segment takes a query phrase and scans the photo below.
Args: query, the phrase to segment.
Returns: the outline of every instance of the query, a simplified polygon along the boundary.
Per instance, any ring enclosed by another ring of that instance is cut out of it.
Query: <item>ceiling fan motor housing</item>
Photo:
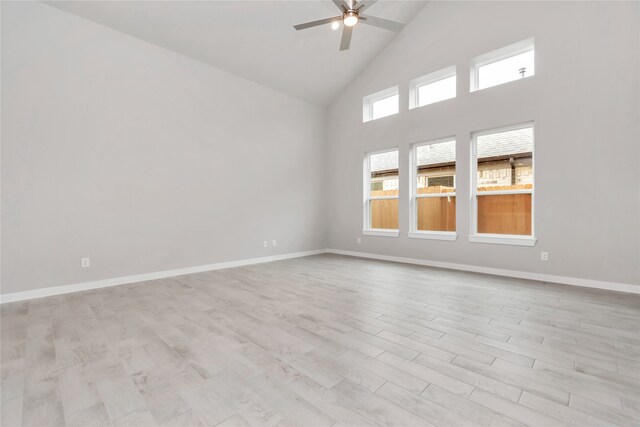
[[[343,21],[344,25],[348,27],[352,27],[356,25],[358,23],[359,19],[358,12],[355,10],[347,10],[343,15]]]

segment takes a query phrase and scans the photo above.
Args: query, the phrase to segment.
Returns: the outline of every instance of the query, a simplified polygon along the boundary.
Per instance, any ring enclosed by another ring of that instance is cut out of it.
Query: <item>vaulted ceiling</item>
[[[292,25],[338,15],[339,11],[333,1],[235,1],[55,1],[48,4],[138,38],[172,50],[285,93],[321,105],[328,105],[343,88],[347,86],[397,34],[374,27],[360,24],[354,30],[350,51],[339,52],[341,30],[332,30],[330,24],[295,32]],[[369,7],[367,14],[407,23],[425,5],[424,1],[381,1]]]

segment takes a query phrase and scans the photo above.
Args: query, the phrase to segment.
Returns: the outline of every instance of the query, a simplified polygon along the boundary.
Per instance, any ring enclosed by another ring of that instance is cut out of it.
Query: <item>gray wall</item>
[[[330,107],[327,128],[329,193],[328,206],[329,247],[338,249],[633,284],[640,283],[640,133],[639,2],[537,2],[430,2]],[[535,224],[538,240],[535,247],[525,247],[468,243],[470,225],[469,172],[471,131],[535,120],[536,203]],[[457,210],[458,241],[452,242],[409,239],[408,160],[409,144],[452,135],[457,136]],[[364,152],[396,146],[400,147],[400,238],[362,236],[362,244],[355,243],[362,231],[362,160]],[[536,44],[536,77],[469,94],[469,61],[476,56],[533,36]],[[408,111],[408,83],[411,79],[456,64],[458,72],[458,98]],[[362,96],[400,84],[400,114],[362,124]],[[549,251],[549,262],[540,262],[540,251]]]
[[[43,4],[2,2],[2,294],[102,279],[325,247],[324,184],[324,110],[252,83],[180,55],[95,24]],[[90,256],[92,266],[82,270],[79,259]],[[277,239],[277,247],[263,248],[262,240]]]

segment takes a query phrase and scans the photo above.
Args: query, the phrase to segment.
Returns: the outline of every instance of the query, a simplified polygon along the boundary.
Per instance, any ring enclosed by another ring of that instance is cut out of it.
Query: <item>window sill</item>
[[[363,230],[362,234],[365,235],[371,236],[392,237],[398,237],[399,235],[399,230],[395,230],[375,229],[371,229],[369,230]]]
[[[511,245],[524,246],[534,246],[537,240],[535,237],[529,236],[506,235],[484,234],[479,234],[475,235],[469,235],[468,238],[470,242],[482,243],[497,244]]]
[[[399,114],[399,112],[395,112],[387,115],[374,118],[369,118],[365,120],[363,120],[363,124],[366,123],[368,123],[376,121],[389,117],[395,116]]]
[[[483,91],[505,85],[513,84],[513,83],[526,80],[536,76],[533,73],[532,75],[526,76],[523,78],[519,78],[512,80],[495,84],[494,85],[481,88],[477,87],[473,90],[473,85],[470,89],[470,93],[482,92]]]
[[[429,104],[417,105],[417,104],[409,108],[410,111],[415,110],[421,109],[425,107],[427,107],[444,102],[452,100],[456,98],[455,94],[449,98],[442,99],[428,103]]]
[[[442,240],[451,241],[455,241],[457,238],[457,233],[453,232],[439,232],[419,231],[414,232],[408,232],[408,238],[425,239]]]

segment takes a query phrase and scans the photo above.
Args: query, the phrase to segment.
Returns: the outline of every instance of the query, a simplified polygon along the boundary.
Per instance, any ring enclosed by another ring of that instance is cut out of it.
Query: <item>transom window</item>
[[[410,84],[410,109],[427,105],[456,97],[456,68],[453,66],[412,80]]]
[[[535,74],[534,47],[534,39],[532,38],[502,48],[477,57],[472,61],[471,78],[471,91],[480,90],[516,80],[532,76]]]
[[[398,149],[394,149],[386,151],[367,154],[364,163],[364,234],[398,236],[398,195],[399,191],[398,158]]]
[[[410,237],[425,238],[435,238],[449,240],[454,240],[456,235],[456,194],[455,190],[456,162],[456,140],[451,138],[413,145],[411,159],[412,170],[411,227]]]
[[[363,98],[363,122],[366,122],[399,113],[399,96],[398,87],[396,86],[370,95]]]
[[[533,157],[534,139],[534,129],[531,123],[507,128],[474,134],[472,151],[473,155],[472,170],[473,183],[472,188],[473,216],[472,231],[475,237],[471,241],[498,242],[501,236],[515,244],[530,245],[535,244],[533,223],[534,179]]]

